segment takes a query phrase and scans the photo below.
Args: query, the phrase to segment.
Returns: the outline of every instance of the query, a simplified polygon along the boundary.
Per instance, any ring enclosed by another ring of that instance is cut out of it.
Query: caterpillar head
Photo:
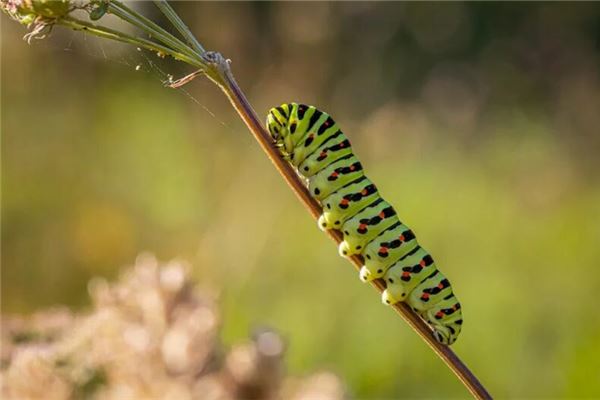
[[[267,118],[267,126],[270,134],[273,139],[278,143],[284,140],[289,134],[288,124],[290,115],[290,105],[286,104],[282,104],[281,106],[270,109]]]
[[[267,117],[267,124],[268,130],[270,134],[274,141],[279,142],[283,136],[285,128],[277,119],[274,115],[270,112]]]

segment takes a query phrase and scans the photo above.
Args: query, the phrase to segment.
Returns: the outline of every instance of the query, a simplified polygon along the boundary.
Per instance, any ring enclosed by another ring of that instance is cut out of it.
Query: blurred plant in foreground
[[[190,281],[187,267],[178,261],[160,265],[152,255],[140,255],[134,266],[124,272],[117,283],[111,284],[100,278],[93,279],[89,286],[94,310],[88,314],[75,314],[66,309],[57,309],[39,312],[31,317],[2,317],[2,398],[9,399],[40,398],[50,399],[89,398],[105,399],[120,398],[226,399],[243,398],[339,399],[345,397],[342,382],[333,373],[321,372],[303,379],[285,377],[283,340],[277,333],[267,330],[256,332],[248,342],[237,344],[226,353],[219,341],[219,314],[213,296],[196,288]]]

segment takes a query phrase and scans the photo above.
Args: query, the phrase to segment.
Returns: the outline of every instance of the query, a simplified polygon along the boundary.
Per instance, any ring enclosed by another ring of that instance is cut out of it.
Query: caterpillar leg
[[[360,270],[359,272],[359,276],[362,281],[367,282],[368,282],[377,278],[371,278],[371,271],[365,266],[367,265],[363,265]]]
[[[322,213],[321,217],[320,215],[317,222],[319,229],[321,229],[322,231],[326,231],[326,230],[331,228],[327,222],[327,221],[324,215]]]
[[[400,284],[396,286],[388,287],[382,294],[382,303],[388,305],[392,305],[405,300],[407,295],[404,289]]]
[[[356,254],[359,252],[353,252],[351,248],[347,242],[343,241],[339,244],[338,248],[338,252],[341,257],[349,257],[354,254]]]

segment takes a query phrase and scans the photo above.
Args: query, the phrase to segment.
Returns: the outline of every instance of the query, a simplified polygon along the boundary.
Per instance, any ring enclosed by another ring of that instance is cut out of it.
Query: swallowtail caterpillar
[[[445,344],[452,344],[460,333],[462,322],[461,306],[453,292],[448,280],[437,268],[432,258],[424,248],[419,245],[412,230],[400,221],[393,207],[381,197],[375,185],[365,176],[362,165],[353,152],[349,141],[331,116],[312,106],[292,103],[270,109],[267,119],[267,126],[283,157],[307,180],[310,193],[323,207],[323,213],[317,222],[322,230],[335,229],[343,232],[343,240],[338,247],[340,255],[347,257],[360,253],[365,262],[360,271],[360,278],[365,282],[380,278],[384,279],[387,286],[381,297],[385,305],[404,301],[432,326],[435,339]]]

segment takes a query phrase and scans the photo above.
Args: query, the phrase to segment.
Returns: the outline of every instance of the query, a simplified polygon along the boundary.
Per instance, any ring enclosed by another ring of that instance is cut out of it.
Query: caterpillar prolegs
[[[312,106],[292,103],[270,109],[267,119],[268,129],[282,155],[307,180],[310,193],[324,208],[318,222],[320,229],[338,229],[344,234],[339,249],[340,255],[347,257],[356,254],[362,255],[365,264],[360,271],[360,277],[364,282],[383,277],[387,286],[382,295],[382,301],[388,305],[404,301],[432,326],[435,338],[444,344],[452,344],[460,333],[462,322],[461,306],[453,292],[449,282],[437,268],[431,256],[418,244],[413,231],[400,221],[393,207],[382,198],[374,184],[365,176],[362,165],[353,153],[350,143],[332,117]]]

